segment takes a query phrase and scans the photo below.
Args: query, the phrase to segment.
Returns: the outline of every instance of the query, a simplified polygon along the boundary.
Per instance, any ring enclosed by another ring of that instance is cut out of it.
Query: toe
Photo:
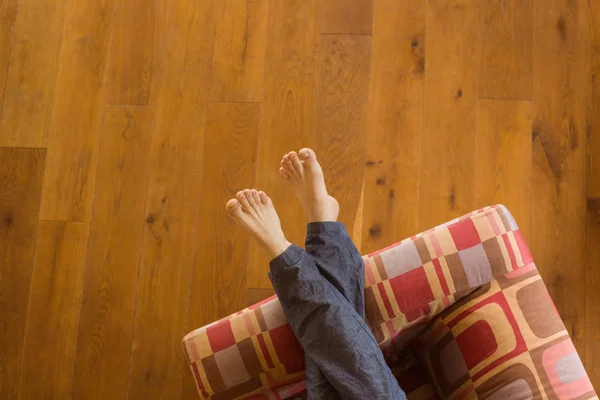
[[[244,190],[244,194],[250,206],[254,206],[255,205],[255,201],[252,192],[253,191],[249,189],[245,189],[247,190]]]
[[[293,164],[295,170],[300,171],[298,172],[302,171],[303,166],[296,152],[292,152],[290,155],[290,158]]]
[[[296,172],[296,168],[294,166],[293,162],[290,158],[290,157],[286,155],[285,160],[285,165],[284,167],[290,176]]]
[[[289,174],[287,175],[291,175],[292,171],[291,170],[291,165],[292,165],[288,155],[287,154],[282,158],[281,163],[281,167]]]
[[[287,173],[285,168],[283,167],[282,166],[279,170],[280,175],[285,179],[290,179],[290,177],[288,173]]]
[[[236,197],[238,201],[242,207],[243,210],[248,210],[250,209],[250,205],[245,195],[244,191],[241,191],[237,193]]]
[[[265,205],[269,204],[270,200],[270,199],[266,194],[265,192],[262,191],[258,192],[259,196],[259,197],[263,205]]]
[[[242,211],[240,204],[237,199],[233,198],[226,203],[225,207],[227,212],[231,217],[235,217],[239,215]]]
[[[255,204],[259,205],[262,204],[257,190],[254,189],[250,192],[252,192],[252,196]]]
[[[301,160],[309,163],[317,160],[315,152],[312,149],[308,148],[302,148],[298,153]]]

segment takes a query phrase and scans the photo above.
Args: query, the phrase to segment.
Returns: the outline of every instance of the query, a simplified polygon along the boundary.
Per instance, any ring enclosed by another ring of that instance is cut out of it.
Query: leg
[[[280,175],[288,183],[307,214],[309,221],[305,246],[307,253],[313,257],[320,272],[354,307],[357,312],[364,318],[364,266],[361,256],[348,235],[343,224],[336,222],[339,211],[339,205],[335,199],[328,195],[322,169],[313,150],[305,148],[297,152],[291,152],[285,155],[281,162]]]
[[[227,205],[227,209],[234,220],[245,228],[259,241],[267,255],[272,257],[270,277],[294,332],[305,349],[307,356],[318,368],[340,396],[349,399],[379,398],[392,399],[405,399],[404,395],[386,364],[373,336],[365,322],[342,295],[326,280],[320,274],[312,258],[300,248],[289,244],[283,235],[277,215],[270,200],[265,194],[254,191],[238,192],[238,200],[232,199]]]
[[[332,284],[321,276],[316,265],[311,257],[301,249],[293,245],[270,263],[270,277],[292,327],[309,358],[312,359],[341,397],[345,399],[404,399],[405,396],[385,362],[378,345],[370,330],[362,318]]]
[[[230,216],[239,224],[248,230],[257,240],[269,257],[273,258],[282,253],[290,244],[284,237],[278,217],[270,200],[265,193],[247,189],[237,193],[236,198],[231,200],[225,205]],[[334,400],[338,398],[335,389],[329,383],[318,367],[308,355],[305,360],[307,379],[307,390],[312,400],[328,399]],[[275,234],[270,233],[275,230]]]
[[[336,221],[339,211],[339,205],[335,199],[328,195],[324,179],[324,175],[315,153],[310,149],[306,148],[299,151],[286,154],[281,161],[280,175],[289,185],[304,209],[310,221],[308,226],[305,246],[306,250],[313,258],[321,275],[331,283],[354,308],[364,320],[364,267],[361,256],[347,234],[344,225]],[[337,398],[330,393],[335,391],[313,360],[306,356],[307,390],[312,399],[326,399]]]
[[[348,301],[359,315],[364,319],[364,264],[361,256],[348,234],[343,224],[339,222],[325,222],[321,223],[309,223],[305,246],[307,253],[313,257],[321,275],[331,283]]]
[[[307,252],[313,259],[321,275],[344,297],[363,320],[365,319],[364,308],[364,264],[361,256],[346,232],[344,225],[338,222],[312,222],[308,224],[305,246]],[[330,394],[336,391],[313,360],[306,357],[307,388],[312,399],[336,399],[340,397]]]

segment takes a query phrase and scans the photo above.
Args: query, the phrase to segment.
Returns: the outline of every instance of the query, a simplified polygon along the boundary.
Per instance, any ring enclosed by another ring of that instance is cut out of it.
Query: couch
[[[596,393],[532,259],[530,252],[510,212],[502,205],[484,208],[419,234],[364,257],[365,267],[365,308],[367,320],[391,369],[410,400],[447,399],[597,399]],[[293,399],[306,397],[303,352],[288,324],[278,299],[274,296],[226,318],[191,332],[183,340],[184,352],[195,380],[200,397],[204,399]]]

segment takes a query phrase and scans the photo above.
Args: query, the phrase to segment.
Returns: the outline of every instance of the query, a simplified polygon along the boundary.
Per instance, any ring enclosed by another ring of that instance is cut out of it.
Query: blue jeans
[[[308,399],[406,399],[405,393],[401,390],[386,363],[377,343],[364,319],[364,265],[361,257],[348,235],[343,224],[336,222],[309,223],[307,230],[306,251],[294,245],[270,262],[270,278],[295,335],[305,350],[307,374]]]

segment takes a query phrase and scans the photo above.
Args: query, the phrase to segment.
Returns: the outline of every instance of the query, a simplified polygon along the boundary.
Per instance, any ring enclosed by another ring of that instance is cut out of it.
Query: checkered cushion
[[[410,374],[405,357],[408,345],[428,327],[433,319],[461,298],[496,278],[520,269],[530,263],[531,256],[514,220],[506,208],[500,205],[482,209],[400,242],[380,251],[365,256],[365,304],[367,320],[392,370]],[[290,328],[277,298],[273,297],[215,323],[192,332],[184,337],[184,350],[202,398],[222,399],[245,398],[252,399],[291,398],[305,394],[303,353]],[[407,391],[411,400],[434,398],[432,386],[421,371],[422,385]]]
[[[483,399],[521,399],[542,398],[568,400],[597,398],[589,379],[562,321],[533,262],[529,261],[526,265],[482,286],[441,313],[429,329],[415,341],[416,353],[431,376],[440,395],[448,399],[478,398]]]

